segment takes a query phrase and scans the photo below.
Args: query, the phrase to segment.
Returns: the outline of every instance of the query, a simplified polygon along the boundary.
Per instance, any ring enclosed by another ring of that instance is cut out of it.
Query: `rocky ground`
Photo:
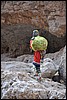
[[[41,70],[44,76],[46,76],[45,78],[43,77],[42,76],[42,80],[43,81],[39,82],[31,76],[34,74],[33,67],[31,66],[33,66],[31,62],[33,61],[33,55],[22,55],[16,58],[10,58],[9,59],[8,54],[2,54],[1,57],[1,99],[66,99],[66,86],[65,86],[63,81],[59,83],[59,82],[51,80],[53,79],[49,77],[47,77],[47,75],[52,77],[51,75],[51,73],[53,73],[52,75],[54,75],[53,71],[56,71],[56,69],[59,64],[60,61],[61,63],[62,63],[63,61],[64,68],[66,67],[64,67],[65,61],[64,63],[65,58],[64,60],[61,62],[61,55],[62,57],[64,54],[64,59],[65,57],[66,53],[65,50],[66,52],[66,48],[67,47],[63,48],[59,51],[55,53],[50,54],[50,53],[45,55],[45,59],[46,59],[47,58],[51,59],[53,61],[50,61],[50,62],[46,60],[46,63],[49,62],[49,64],[45,64],[45,61],[44,59],[44,62],[42,63],[41,64]],[[48,71],[46,75],[45,72],[46,72],[45,69],[48,68]],[[49,68],[51,65],[51,71]],[[65,77],[64,75],[63,78]]]

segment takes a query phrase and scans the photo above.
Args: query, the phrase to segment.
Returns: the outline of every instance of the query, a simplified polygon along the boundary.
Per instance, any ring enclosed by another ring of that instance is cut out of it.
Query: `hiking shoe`
[[[39,81],[41,81],[41,77],[40,77],[36,79]]]
[[[37,74],[36,72],[34,76],[38,76],[38,72]]]

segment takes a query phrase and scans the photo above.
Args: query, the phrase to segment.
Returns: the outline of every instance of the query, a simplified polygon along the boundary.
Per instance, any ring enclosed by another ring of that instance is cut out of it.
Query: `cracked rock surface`
[[[32,68],[33,66],[31,62],[26,62],[26,63],[20,60],[21,59],[18,59],[23,57],[19,57],[16,61],[16,58],[11,61],[7,61],[9,60],[5,61],[6,60],[2,59],[1,64],[1,99],[66,99],[66,86],[62,83],[55,82],[50,78],[42,78],[42,80],[43,81],[39,82],[31,76],[35,75],[34,74],[34,71],[32,69],[34,68]],[[54,61],[58,66],[58,62],[57,59],[54,59]],[[59,54],[61,54],[61,51],[60,49],[59,53],[60,52]],[[46,56],[45,54],[45,60],[47,57],[46,58],[47,54]],[[65,47],[64,49],[62,51],[65,51]],[[45,66],[43,66],[44,70],[45,68]],[[49,57],[51,55],[49,54],[48,54]],[[53,55],[52,53],[52,57],[54,57]],[[63,73],[63,77],[65,77],[64,75]],[[59,58],[62,56],[57,57]],[[64,55],[66,54],[64,53],[63,53]],[[58,53],[57,51],[56,54]],[[42,66],[40,67],[42,68]],[[28,58],[29,60],[29,57]]]

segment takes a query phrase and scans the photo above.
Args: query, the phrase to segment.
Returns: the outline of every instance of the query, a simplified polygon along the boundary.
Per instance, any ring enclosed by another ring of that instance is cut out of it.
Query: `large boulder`
[[[65,45],[62,56],[61,57],[61,62],[59,68],[60,79],[64,80],[64,81],[66,85],[66,47]]]
[[[63,83],[66,84],[66,45],[64,48],[60,49],[61,50],[55,53],[50,54],[50,53],[45,55],[44,61],[42,65],[41,66],[42,72],[42,76],[45,77],[53,78],[56,82],[58,80],[54,78],[57,78],[61,81],[59,82],[64,81]],[[57,75],[59,76],[55,76],[56,71],[57,72],[59,73]],[[52,59],[53,59],[53,60],[52,61]]]
[[[42,65],[41,66],[42,77],[43,77],[47,78],[45,77],[52,78],[54,76],[57,71],[58,71],[59,67],[53,60],[49,58],[45,58]]]

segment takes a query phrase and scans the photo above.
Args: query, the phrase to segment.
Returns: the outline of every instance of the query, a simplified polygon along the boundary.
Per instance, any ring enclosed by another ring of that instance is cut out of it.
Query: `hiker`
[[[41,58],[43,60],[44,55],[43,57],[43,51],[37,50],[39,51],[34,51],[34,58],[33,65],[35,66],[36,72],[34,76],[39,76],[39,79],[41,79],[41,76],[40,63]],[[32,44],[31,46],[33,39],[34,41],[35,37],[39,35],[39,31],[38,30],[34,30],[33,32],[33,36],[30,41],[30,49],[32,49]]]

